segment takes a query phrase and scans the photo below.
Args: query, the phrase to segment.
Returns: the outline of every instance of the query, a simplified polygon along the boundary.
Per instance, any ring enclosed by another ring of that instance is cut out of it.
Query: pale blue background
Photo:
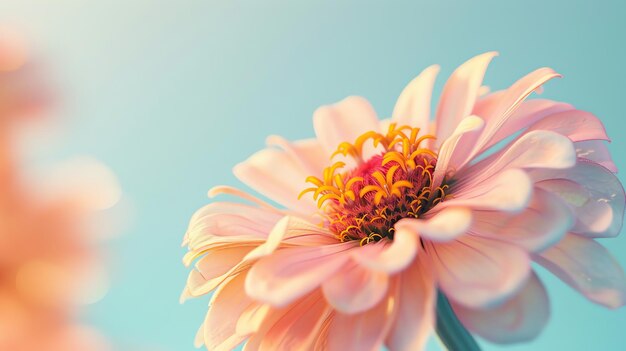
[[[599,115],[614,140],[610,147],[619,168],[626,169],[624,118],[626,67],[626,1],[421,1],[386,3],[379,1],[314,1],[306,2],[248,1],[30,1],[22,0],[0,4],[0,17],[25,30],[60,78],[68,106],[67,141],[61,148],[65,154],[91,153],[114,167],[134,208],[134,225],[122,236],[109,243],[113,287],[105,299],[91,308],[85,318],[103,330],[122,349],[192,350],[193,337],[206,311],[207,297],[180,306],[177,301],[188,271],[182,266],[180,242],[191,213],[208,201],[205,196],[208,187],[219,184],[239,185],[229,172],[233,165],[261,147],[268,134],[280,134],[292,139],[312,136],[311,113],[318,105],[333,102],[353,93],[369,98],[382,116],[389,115],[398,93],[409,80],[431,63],[441,63],[443,78],[467,58],[484,51],[497,50],[501,53],[487,74],[486,83],[500,89],[539,66],[551,66],[566,77],[549,83],[544,96],[565,100]],[[483,342],[485,350],[623,350],[625,342],[626,310],[610,311],[593,305],[542,271],[552,302],[552,320],[535,342],[506,349]],[[604,242],[626,267],[626,236]]]

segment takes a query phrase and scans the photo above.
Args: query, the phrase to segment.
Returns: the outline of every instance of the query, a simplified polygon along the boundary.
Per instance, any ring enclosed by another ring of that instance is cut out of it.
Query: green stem
[[[437,298],[437,307],[436,330],[437,334],[446,348],[450,351],[480,351],[480,348],[472,336],[459,321],[445,295],[439,291]]]

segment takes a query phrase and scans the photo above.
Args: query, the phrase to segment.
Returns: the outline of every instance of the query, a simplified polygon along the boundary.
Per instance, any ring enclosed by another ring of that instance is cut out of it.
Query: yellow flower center
[[[313,176],[307,177],[306,181],[314,185],[300,192],[300,197],[310,192],[327,218],[329,227],[341,242],[357,240],[363,245],[385,239],[393,240],[394,224],[402,218],[418,218],[432,207],[446,198],[448,185],[441,185],[435,189],[431,188],[434,170],[437,160],[437,154],[431,150],[422,146],[425,140],[436,138],[428,134],[419,137],[419,128],[391,124],[386,134],[370,131],[358,137],[354,143],[342,142],[330,159],[340,154],[353,158],[357,165],[347,170],[345,162],[336,162],[324,169],[322,179]],[[379,152],[367,159],[363,159],[363,148],[370,139]]]

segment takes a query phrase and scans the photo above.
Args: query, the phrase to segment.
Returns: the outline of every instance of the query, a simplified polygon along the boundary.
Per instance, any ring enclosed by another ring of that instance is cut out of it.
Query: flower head
[[[626,296],[626,280],[621,269],[593,238],[617,236],[621,228],[624,209],[624,191],[613,173],[617,171],[603,142],[609,140],[599,119],[566,103],[526,97],[559,74],[548,68],[538,69],[501,91],[487,93],[481,82],[494,53],[485,53],[466,62],[454,72],[444,87],[434,119],[430,118],[431,94],[438,67],[428,67],[403,90],[389,120],[379,120],[370,104],[362,98],[352,96],[336,104],[319,108],[313,116],[317,139],[290,142],[275,136],[268,139],[269,146],[235,167],[234,174],[251,188],[286,207],[282,210],[234,188],[215,187],[209,195],[224,193],[238,196],[251,203],[215,202],[198,211],[192,218],[184,243],[189,249],[185,264],[195,263],[182,299],[215,291],[205,321],[195,340],[213,350],[228,350],[245,341],[247,350],[327,349],[332,350],[373,350],[384,344],[391,350],[420,350],[434,328],[437,293],[448,302],[466,329],[496,343],[530,340],[540,332],[549,317],[549,303],[543,286],[529,263],[536,260],[594,302],[611,307],[623,306]]]

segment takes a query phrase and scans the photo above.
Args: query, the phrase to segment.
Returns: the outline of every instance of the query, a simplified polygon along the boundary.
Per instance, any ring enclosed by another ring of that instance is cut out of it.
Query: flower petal
[[[300,218],[292,216],[286,216],[279,220],[271,231],[266,241],[248,253],[244,259],[251,260],[266,256],[272,253],[279,247],[281,243],[300,246],[317,246],[328,245],[336,243],[336,238],[329,232],[318,226],[308,222]]]
[[[305,178],[310,175],[300,166],[298,161],[293,159],[288,153],[282,150],[269,148],[259,151],[251,156],[245,161],[235,166],[233,172],[237,178],[259,193],[273,200],[290,209],[296,210],[308,215],[317,211],[316,205],[312,198],[304,197],[299,200],[298,196],[301,191],[306,188]]]
[[[441,143],[450,136],[461,121],[470,115],[474,107],[485,73],[490,62],[498,54],[495,52],[488,52],[472,58],[457,68],[452,74],[444,86],[440,99],[436,115],[437,131],[437,138]]]
[[[204,337],[204,323],[202,323],[200,327],[196,333],[196,335],[194,339],[194,346],[197,348],[199,348],[205,344]]]
[[[435,301],[436,297],[435,284],[430,272],[430,267],[424,266],[427,262],[424,260],[419,260],[417,264],[413,264],[400,274],[400,278],[397,304],[400,306],[394,319],[394,324],[387,338],[387,345],[391,351],[402,351],[423,350],[427,340],[433,330],[435,323]]]
[[[515,214],[493,211],[475,211],[473,224],[470,230],[472,234],[513,243],[530,251],[539,252],[559,241],[573,225],[573,218],[567,206],[562,203],[559,198],[542,189],[535,189],[529,205],[521,213]]]
[[[568,137],[571,141],[598,140],[609,140],[602,122],[595,116],[589,112],[578,110],[570,110],[553,114],[535,123],[528,128],[528,131],[539,130],[546,130],[553,131]]]
[[[248,295],[259,301],[265,302],[277,307],[285,306],[319,286],[344,265],[350,256],[348,252],[359,243],[353,242],[315,247],[287,247],[275,252],[271,255],[262,258],[252,266],[247,278],[245,287]]]
[[[427,243],[426,251],[432,259],[437,281],[446,296],[458,303],[470,307],[483,307],[492,306],[505,300],[517,291],[524,283],[530,271],[530,264],[528,256],[524,250],[514,245],[500,241],[466,235],[448,243]]]
[[[461,186],[454,185],[450,192],[453,194],[453,198],[444,201],[436,205],[430,212],[435,213],[449,207],[467,207],[473,210],[519,211],[526,207],[532,194],[532,185],[530,179],[524,171],[517,169],[508,169],[486,181],[469,186],[465,185]]]
[[[606,144],[603,140],[588,140],[574,143],[576,149],[577,157],[593,162],[602,166],[614,173],[617,173],[617,167],[613,161],[609,151]]]
[[[534,170],[529,173],[537,185],[560,196],[573,210],[577,219],[577,223],[572,231],[589,237],[613,237],[618,235],[622,227],[626,197],[622,186],[618,178],[608,169],[590,162],[579,161],[575,167],[567,170]]]
[[[241,262],[246,254],[252,249],[252,246],[234,246],[220,249],[210,250],[196,262],[195,267],[190,273],[188,278],[186,287],[190,296],[200,296],[209,292],[214,289],[230,275],[231,270]]]
[[[197,250],[203,248],[210,242],[221,242],[231,243],[239,241],[248,241],[248,242],[265,240],[271,229],[282,216],[281,214],[269,209],[243,204],[224,202],[215,202],[203,207],[192,216],[189,226],[185,235],[184,245],[188,245],[191,250]]]
[[[359,313],[367,310],[373,307],[380,302],[387,292],[389,280],[388,274],[384,272],[370,270],[354,263],[343,267],[333,276],[323,283],[322,289],[327,301],[339,312],[349,314]]]
[[[267,324],[266,322],[275,310],[270,305],[266,304],[254,303],[249,306],[240,316],[237,322],[236,329],[236,333],[239,335],[250,335],[261,330],[263,326]]]
[[[474,116],[470,116],[463,119],[459,124],[452,135],[448,138],[443,143],[439,152],[437,162],[433,176],[432,188],[437,188],[443,180],[451,171],[455,171],[459,169],[466,163],[469,150],[471,150],[477,134],[484,126],[484,122],[480,117]]]
[[[314,128],[318,139],[329,157],[335,152],[340,143],[345,142],[352,143],[362,134],[368,131],[379,131],[379,124],[376,112],[367,100],[361,97],[351,96],[333,105],[323,106],[316,110],[313,117]]]
[[[473,309],[457,304],[452,304],[454,310],[462,324],[471,331],[492,342],[499,343],[515,343],[529,341],[538,336],[547,323],[550,313],[549,300],[544,286],[534,272],[524,286],[516,295],[502,304],[492,308]]]
[[[352,259],[368,269],[389,273],[394,273],[402,270],[413,261],[418,249],[418,236],[413,231],[403,228],[399,228],[394,235],[394,239],[390,244],[383,241],[373,244],[369,244],[352,251],[351,254]]]
[[[320,293],[314,293],[295,303],[284,311],[281,316],[277,319],[261,339],[259,350],[276,351],[306,350],[311,349],[313,344],[318,336],[319,330],[329,314],[330,310]]]
[[[575,110],[575,108],[570,104],[543,99],[524,100],[519,106],[511,115],[508,119],[494,134],[484,147],[486,149],[494,145],[521,130],[547,117],[561,112]],[[506,91],[501,91],[489,95],[477,102],[473,113],[479,116],[489,115],[492,119],[494,117],[488,111],[493,110],[501,101]]]
[[[211,298],[207,315],[204,322],[204,341],[208,350],[222,350],[226,351],[234,348],[244,340],[246,336],[237,334],[236,329],[238,320],[242,313],[254,303],[246,294],[244,288],[245,274],[238,274],[226,283],[221,285]]]
[[[322,176],[323,169],[329,164],[329,159],[324,150],[320,142],[316,139],[312,139],[300,140],[293,142],[288,141],[282,137],[274,135],[267,138],[266,142],[268,146],[276,146],[282,149],[290,155],[292,159],[297,160],[299,164],[305,171],[308,175],[312,175],[318,177]]]
[[[327,350],[332,351],[359,350],[377,350],[382,346],[384,338],[387,333],[390,326],[390,316],[393,312],[394,302],[392,299],[386,298],[373,308],[360,314],[345,314],[337,312],[335,313],[328,331],[328,339]]]
[[[392,121],[401,126],[406,125],[419,128],[424,132],[429,132],[430,109],[433,86],[437,75],[440,69],[439,65],[432,65],[423,71],[404,88],[395,105],[392,115]]]
[[[599,304],[612,308],[623,306],[626,302],[626,278],[622,269],[610,253],[603,247],[592,239],[569,233],[563,240],[551,248],[535,256],[535,260],[556,275],[566,283],[576,289],[590,300]]]
[[[566,137],[554,132],[540,130],[526,133],[504,149],[497,153],[475,164],[466,171],[459,175],[460,178],[469,180],[471,184],[480,183],[501,172],[504,170],[514,168],[522,168],[526,169],[535,168],[543,168],[558,169],[569,168],[575,165],[576,161],[576,153],[572,142]]]
[[[433,241],[449,241],[466,232],[472,221],[472,213],[469,209],[462,207],[449,207],[440,211],[430,218],[426,219],[416,219],[408,218],[398,221],[395,226],[396,230],[399,228],[404,228],[413,231],[418,235]]]
[[[517,81],[509,88],[505,91],[501,92],[494,103],[485,106],[481,109],[473,112],[485,119],[486,125],[482,132],[471,155],[477,155],[499,141],[518,131],[518,122],[512,119],[514,113],[531,93],[536,90],[549,80],[561,76],[549,68],[541,68],[534,71]],[[509,129],[508,123],[513,123]]]

